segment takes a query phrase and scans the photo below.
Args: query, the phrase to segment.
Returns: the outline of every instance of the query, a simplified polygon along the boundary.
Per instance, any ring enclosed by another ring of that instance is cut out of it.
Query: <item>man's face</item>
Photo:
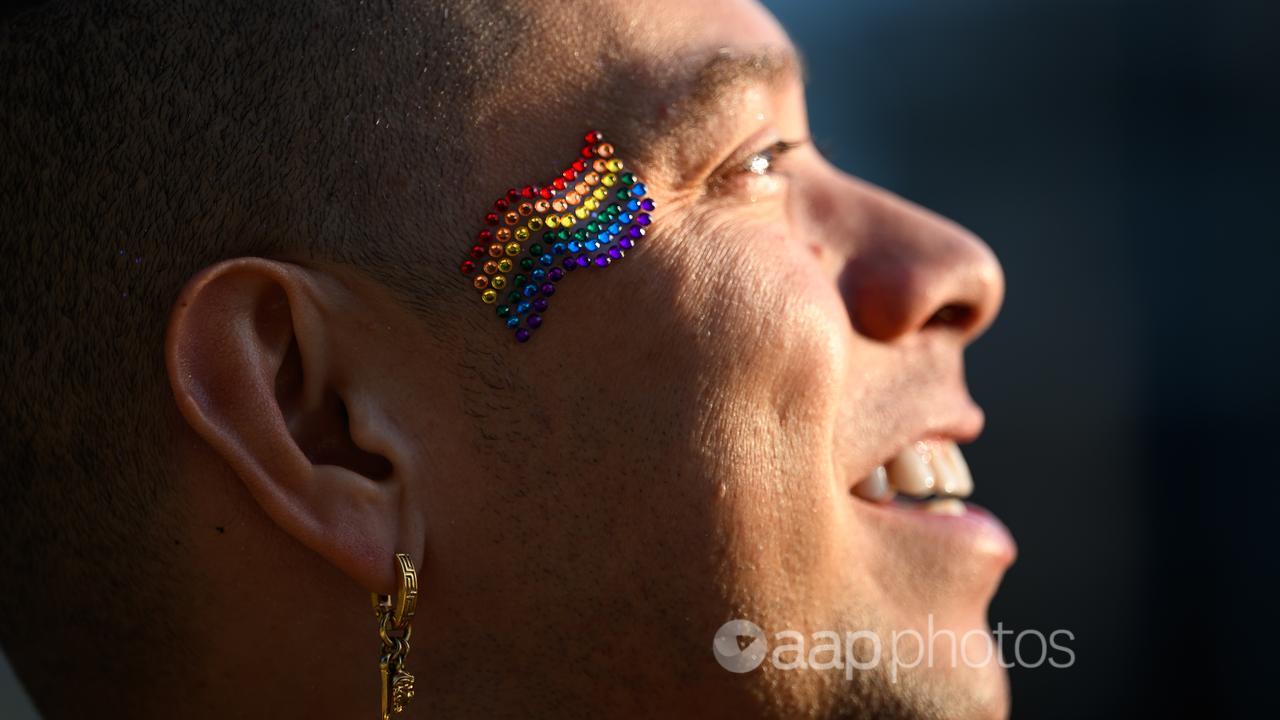
[[[530,18],[526,49],[513,39],[513,71],[496,82],[476,122],[482,182],[494,195],[549,175],[573,157],[581,131],[598,126],[646,181],[659,206],[645,244],[613,268],[568,277],[533,342],[508,348],[510,373],[496,378],[479,370],[460,385],[467,423],[427,419],[439,406],[419,409],[435,445],[462,449],[447,464],[461,474],[427,493],[429,571],[447,612],[431,645],[491,659],[440,659],[428,674],[444,685],[528,686],[538,697],[615,705],[646,715],[662,710],[853,714],[855,709],[998,717],[1007,706],[1004,674],[996,662],[948,662],[955,640],[935,642],[933,667],[888,669],[893,633],[983,630],[986,606],[1014,552],[1005,531],[979,513],[943,514],[866,500],[853,490],[881,465],[919,446],[940,453],[979,434],[983,417],[965,390],[961,351],[992,319],[1003,295],[1000,268],[985,245],[959,227],[834,169],[809,145],[802,84],[787,37],[763,9],[745,0],[698,2],[635,0],[596,6],[546,4]],[[884,643],[881,667],[846,677],[844,669],[778,669],[768,657],[760,669],[740,676],[720,667],[710,648],[718,627],[736,617],[756,622],[774,647],[783,629],[801,633],[806,660],[817,632],[874,631]],[[904,639],[897,646],[908,665],[920,648]],[[887,472],[892,483],[906,483],[902,460]],[[971,639],[967,657],[981,659],[987,650]],[[497,322],[477,325],[507,338]]]

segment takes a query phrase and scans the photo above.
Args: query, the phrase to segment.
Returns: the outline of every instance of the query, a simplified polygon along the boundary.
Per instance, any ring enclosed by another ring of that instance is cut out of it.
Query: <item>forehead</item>
[[[495,170],[516,175],[492,178],[495,185],[516,183],[524,175],[556,164],[575,149],[575,141],[588,127],[604,129],[628,156],[644,161],[644,154],[659,152],[650,146],[657,137],[657,127],[668,121],[672,104],[697,78],[699,71],[718,56],[755,54],[764,51],[790,53],[791,43],[777,21],[754,0],[593,0],[570,3],[521,3],[521,15],[509,21],[509,40],[484,51],[502,54],[504,72],[483,87],[475,102],[476,158],[482,160],[486,175]]]

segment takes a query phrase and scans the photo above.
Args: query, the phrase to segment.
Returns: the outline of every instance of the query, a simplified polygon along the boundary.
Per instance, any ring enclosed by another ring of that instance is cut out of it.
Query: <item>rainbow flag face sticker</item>
[[[539,327],[559,284],[574,270],[603,269],[624,258],[645,236],[655,205],[642,181],[629,172],[599,131],[587,132],[579,157],[555,178],[544,184],[510,189],[492,205],[461,269],[483,301],[513,334],[516,342],[527,342]]]

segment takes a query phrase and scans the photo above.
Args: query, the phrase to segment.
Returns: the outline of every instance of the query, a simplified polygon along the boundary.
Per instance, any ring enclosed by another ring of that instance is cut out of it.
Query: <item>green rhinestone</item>
[[[496,312],[499,317],[506,317],[510,312],[510,305],[498,305],[496,308]]]
[[[523,299],[523,297],[519,291],[515,290],[508,294],[508,303],[514,304],[517,303]]]
[[[565,242],[569,240],[570,234],[569,229],[563,229],[558,232],[557,237],[558,241]]]
[[[535,262],[532,258],[526,257],[520,261],[520,265],[523,269],[528,270],[534,268]]]
[[[620,200],[626,200],[630,198],[630,191],[627,187],[619,190],[615,193],[616,197]]]
[[[543,246],[539,244],[534,244],[530,245],[528,249],[531,254],[536,255],[543,255]]]
[[[632,185],[636,179],[633,174],[629,172],[625,172],[621,174],[620,179],[623,185],[628,186]]]
[[[586,231],[591,234],[596,234],[600,232],[600,227],[596,222],[591,222],[586,225]]]
[[[586,236],[586,232],[580,229],[572,232],[572,238],[574,241],[581,242],[585,240]]]
[[[512,282],[517,286],[521,285],[526,281],[526,276],[522,274],[517,274],[513,277]]]

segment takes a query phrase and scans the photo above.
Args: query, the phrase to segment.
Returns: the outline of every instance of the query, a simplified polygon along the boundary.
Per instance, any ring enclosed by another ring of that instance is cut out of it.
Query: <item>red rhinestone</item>
[[[479,259],[484,257],[487,253],[487,248],[483,245],[476,245],[471,248],[470,254],[473,259]]]
[[[603,139],[603,133],[594,130],[589,132],[585,136],[586,144],[593,145],[599,142]]]
[[[544,199],[549,200],[554,194],[551,188],[545,187],[540,190],[539,195]]]
[[[585,158],[589,158],[593,157],[593,146],[589,145],[583,147],[581,151],[581,155]]]
[[[514,202],[520,197],[520,192],[514,188],[510,188],[506,193],[506,197],[509,201]]]
[[[505,212],[511,205],[505,197],[503,198],[499,198],[494,204],[495,209],[501,212]]]
[[[475,263],[469,260],[463,262],[460,269],[463,275],[470,275],[474,272],[475,268]]]
[[[492,239],[492,233],[489,229],[484,229],[478,232],[477,238],[478,242],[483,243],[489,243]]]
[[[586,161],[583,159],[579,159],[574,162],[572,167],[575,172],[580,173],[584,171],[586,167]]]
[[[565,189],[566,183],[564,178],[556,178],[553,182],[553,186],[557,191],[561,191]]]
[[[493,226],[499,224],[499,218],[497,214],[490,212],[485,217],[485,224]]]
[[[532,186],[526,185],[520,192],[521,197],[528,199],[532,198],[534,191]]]

